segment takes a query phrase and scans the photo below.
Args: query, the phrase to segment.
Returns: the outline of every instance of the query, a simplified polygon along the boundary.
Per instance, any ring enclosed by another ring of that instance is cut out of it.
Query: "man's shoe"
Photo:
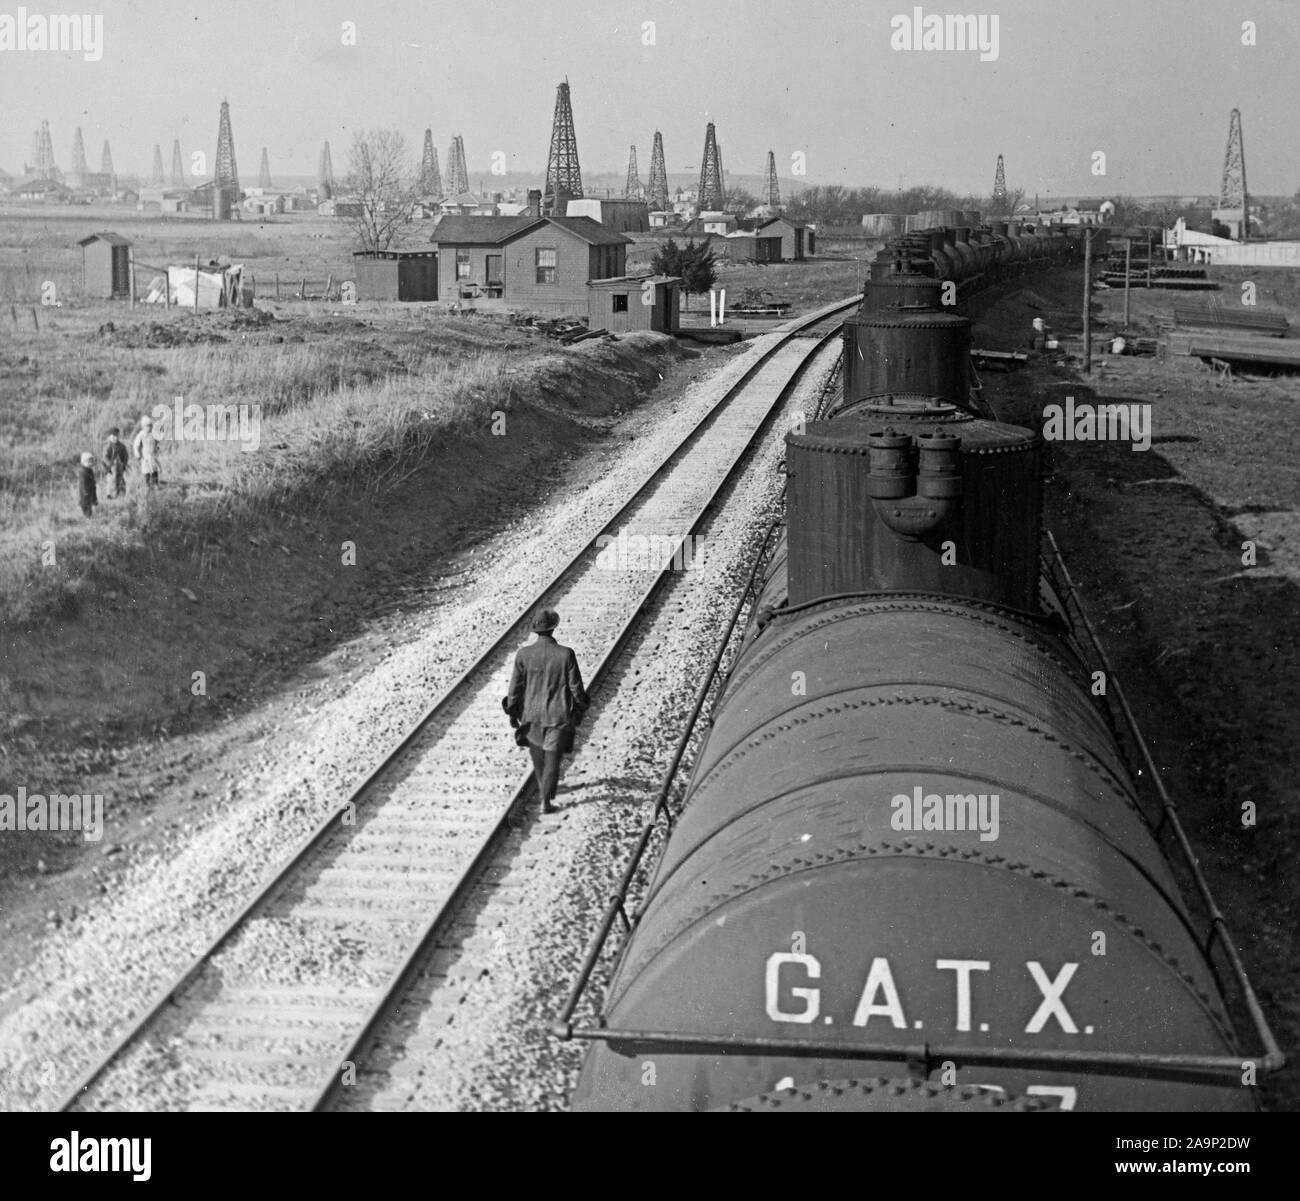
[[[559,812],[558,807],[548,802],[543,802],[542,811],[543,814],[554,814]]]

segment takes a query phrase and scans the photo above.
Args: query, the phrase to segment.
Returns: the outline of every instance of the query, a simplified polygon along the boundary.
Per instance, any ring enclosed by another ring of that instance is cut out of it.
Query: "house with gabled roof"
[[[513,217],[443,216],[434,227],[431,238],[438,251],[440,298],[473,304],[477,308],[521,311],[547,316],[584,315],[588,312],[587,282],[624,276],[626,269],[626,251],[632,240],[587,217],[542,217],[525,214]]]

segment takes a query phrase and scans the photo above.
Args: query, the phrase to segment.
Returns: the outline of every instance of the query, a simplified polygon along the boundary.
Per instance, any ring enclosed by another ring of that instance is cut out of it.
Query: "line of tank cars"
[[[890,244],[873,265],[860,312],[845,324],[843,391],[824,418],[787,435],[787,526],[692,774],[684,804],[614,973],[573,1101],[583,1110],[1238,1110],[1256,1107],[1253,1091],[1223,1069],[1240,1048],[1221,990],[1139,796],[1091,674],[1042,562],[1042,440],[1037,432],[984,417],[971,398],[970,321],[944,304],[947,282],[970,288],[1081,258],[1079,237],[994,226],[917,231]]]

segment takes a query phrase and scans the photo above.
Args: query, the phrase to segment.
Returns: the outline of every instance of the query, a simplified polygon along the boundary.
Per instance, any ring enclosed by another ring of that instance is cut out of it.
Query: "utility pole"
[[[1131,238],[1125,237],[1125,278],[1124,311],[1123,321],[1125,330],[1129,328],[1130,316],[1130,282],[1131,260]]]
[[[1085,232],[1084,292],[1083,311],[1083,372],[1090,375],[1091,367],[1091,303],[1090,299],[1092,266],[1092,228],[1088,227]]]

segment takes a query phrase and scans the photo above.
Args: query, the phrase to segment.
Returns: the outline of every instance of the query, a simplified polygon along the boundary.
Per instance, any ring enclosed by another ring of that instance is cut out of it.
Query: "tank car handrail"
[[[580,1026],[571,1029],[566,1037],[610,1044],[626,1044],[640,1048],[664,1048],[676,1053],[747,1054],[842,1060],[899,1060],[925,1076],[948,1060],[968,1065],[1058,1069],[1220,1084],[1226,1076],[1239,1080],[1245,1061],[1241,1056],[1211,1056],[1176,1053],[1136,1052],[1101,1052],[1023,1048],[869,1042],[836,1043],[811,1039],[720,1035],[671,1031]]]
[[[1083,605],[1081,594],[1070,573],[1052,531],[1046,530],[1046,537],[1066,587],[1066,605],[1072,600],[1120,708],[1125,724],[1140,752],[1160,798],[1162,817],[1156,831],[1157,837],[1166,821],[1172,830],[1179,849],[1210,918],[1210,928],[1201,945],[1208,961],[1216,938],[1222,946],[1265,1054],[1258,1066],[1260,1075],[1274,1074],[1286,1064],[1286,1057],[1276,1040],[1254,990],[1222,913],[1197,860],[1194,850],[1179,818],[1176,804],[1168,794],[1147,743],[1142,734],[1118,676]]]
[[[748,580],[735,605],[704,679],[697,693],[691,710],[659,789],[651,814],[642,831],[599,925],[588,945],[581,967],[562,1009],[551,1027],[552,1034],[566,1042],[575,1036],[572,1020],[603,950],[616,918],[621,917],[626,931],[630,931],[633,923],[628,917],[625,906],[626,898],[660,818],[665,817],[669,833],[675,818],[666,805],[678,770],[741,617],[758,581],[760,568],[766,562],[774,533],[781,527],[782,520],[779,514],[770,522],[761,539]]]

